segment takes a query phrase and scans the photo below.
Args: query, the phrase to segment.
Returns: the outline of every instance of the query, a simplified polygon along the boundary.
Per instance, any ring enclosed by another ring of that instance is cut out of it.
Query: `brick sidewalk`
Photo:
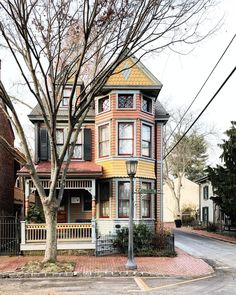
[[[99,275],[108,276],[117,275],[115,276],[130,275],[141,275],[146,276],[150,275],[159,276],[170,276],[193,277],[205,275],[212,273],[213,269],[201,259],[195,258],[187,254],[181,250],[177,249],[178,257],[137,257],[135,258],[138,268],[136,272],[126,272],[125,265],[127,258],[123,256],[108,256],[104,257],[84,256],[60,256],[59,260],[75,261],[76,263],[74,275],[89,275],[94,276]],[[8,257],[0,257],[0,273],[15,272],[26,263],[31,260],[42,260],[42,257],[36,256],[30,256]]]
[[[219,233],[208,232],[205,230],[195,230],[191,228],[193,227],[182,227],[180,228],[173,228],[177,231],[180,231],[187,232],[198,235],[203,236],[220,240],[231,243],[236,244],[236,237],[229,236],[223,235]]]

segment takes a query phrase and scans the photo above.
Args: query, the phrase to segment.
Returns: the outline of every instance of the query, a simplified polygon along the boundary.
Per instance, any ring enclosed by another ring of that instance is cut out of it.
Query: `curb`
[[[0,273],[0,279],[11,279],[16,278],[20,279],[25,278],[45,278],[70,277],[150,277],[163,278],[167,277],[184,278],[188,278],[188,279],[197,277],[204,276],[214,273],[213,267],[212,269],[213,271],[201,275],[191,276],[168,275],[153,273],[144,272],[132,271],[126,271],[114,272],[110,271],[104,272],[72,272],[50,273],[32,273],[14,272],[10,272]]]

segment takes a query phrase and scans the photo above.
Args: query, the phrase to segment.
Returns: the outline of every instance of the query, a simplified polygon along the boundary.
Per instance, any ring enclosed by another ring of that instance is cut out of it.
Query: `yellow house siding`
[[[156,85],[152,79],[142,70],[137,66],[137,64],[134,65],[134,63],[130,58],[125,61],[119,65],[114,73],[108,80],[106,84],[107,85],[119,85],[126,86],[135,85],[152,86]],[[127,64],[129,68],[130,74],[127,79],[125,78],[123,73],[122,70],[125,66]]]
[[[120,160],[114,160],[100,161],[97,163],[103,167],[103,178],[120,177],[127,177],[127,174],[125,162],[127,160],[122,159]],[[143,177],[148,178],[155,179],[155,166],[154,162],[151,162],[143,160],[139,160],[137,170],[136,177]]]

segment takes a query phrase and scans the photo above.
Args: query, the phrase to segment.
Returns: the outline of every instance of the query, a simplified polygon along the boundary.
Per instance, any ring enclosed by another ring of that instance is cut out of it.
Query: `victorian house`
[[[95,100],[94,108],[89,111],[79,134],[73,157],[68,171],[63,199],[58,214],[58,249],[95,249],[97,236],[115,234],[118,228],[128,225],[130,181],[127,174],[125,162],[132,157],[138,161],[137,171],[134,180],[134,223],[144,222],[154,229],[162,222],[163,216],[162,186],[163,140],[163,127],[170,117],[157,99],[162,85],[147,69],[141,62],[132,57],[123,62],[109,79],[99,95]],[[49,186],[50,164],[47,133],[38,105],[37,105],[28,117],[35,127],[35,155],[36,169],[46,190]],[[22,236],[21,250],[44,249],[45,237],[45,224],[33,224],[22,222],[21,232]],[[68,84],[64,92],[64,96],[59,113],[57,129],[57,144],[59,151],[65,140],[67,116],[67,107],[71,86]],[[24,167],[19,173],[24,179],[26,188],[25,203],[27,208],[29,194],[35,189],[27,171]],[[78,86],[78,92],[82,86],[82,81]]]

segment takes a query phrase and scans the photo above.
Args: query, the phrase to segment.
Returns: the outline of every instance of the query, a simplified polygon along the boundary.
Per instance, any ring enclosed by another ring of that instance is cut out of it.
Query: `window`
[[[63,147],[64,141],[64,129],[56,129],[56,135],[57,151],[60,156]]]
[[[88,193],[89,194],[85,194],[84,197],[83,207],[83,211],[91,211],[92,209],[92,198],[90,194]]]
[[[208,216],[209,212],[208,214],[209,210],[208,212],[208,207],[203,207],[202,210],[202,219],[204,222],[208,222],[208,218],[209,214]]]
[[[124,123],[122,122],[123,123],[118,123],[118,154],[121,155],[133,155],[133,145],[134,147],[133,138],[133,123],[127,123],[129,122]]]
[[[142,101],[142,111],[150,113],[152,113],[152,99],[145,96],[143,96]]]
[[[70,88],[65,88],[63,91],[62,106],[68,106],[69,104],[69,100],[71,93],[72,89]]]
[[[102,157],[109,156],[109,124],[105,124],[107,125],[100,126],[99,129],[99,157]]]
[[[134,103],[133,94],[118,94],[118,108],[124,109],[128,108],[130,109],[134,108]]]
[[[111,110],[110,109],[110,103],[109,96],[105,96],[107,97],[100,98],[98,101],[98,111],[99,113],[107,111]]]
[[[208,186],[204,186],[203,189],[203,198],[204,200],[208,200],[209,196],[209,187]]]
[[[129,205],[130,187],[130,182],[118,182],[118,202],[119,206],[118,211],[118,217],[121,218],[129,217]]]
[[[142,127],[142,156],[151,157],[151,136],[152,130],[151,126],[143,124]]]
[[[142,218],[150,218],[151,216],[151,194],[149,193],[143,193],[145,194],[141,194],[141,201],[142,199],[141,206],[141,212]],[[146,182],[142,182],[142,189],[145,190],[151,190],[151,183]]]
[[[77,138],[76,145],[75,145],[73,154],[72,159],[82,159],[82,131],[80,131]],[[72,141],[73,139],[73,133],[72,135]]]
[[[109,210],[110,208],[109,201],[110,187],[109,182],[102,182],[104,183],[100,183],[100,217],[106,218],[104,217],[109,217]]]

